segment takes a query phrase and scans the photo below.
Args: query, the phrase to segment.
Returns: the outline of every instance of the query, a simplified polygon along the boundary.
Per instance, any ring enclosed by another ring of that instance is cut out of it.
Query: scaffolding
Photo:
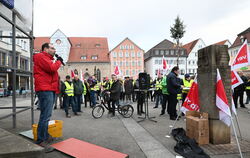
[[[10,9],[12,16],[9,17],[2,12],[0,10],[0,18],[2,18],[6,22],[11,25],[12,29],[11,30],[12,36],[5,36],[1,35],[0,38],[7,38],[12,39],[12,65],[7,67],[12,76],[12,106],[6,107],[0,107],[0,109],[12,109],[12,113],[5,115],[0,117],[0,120],[10,117],[12,117],[12,124],[13,128],[16,128],[17,124],[16,125],[17,119],[17,114],[21,113],[28,110],[31,110],[31,125],[34,124],[34,100],[33,79],[33,51],[34,46],[33,25],[33,16],[34,0],[32,0],[32,22],[30,31],[25,31],[22,27],[17,24],[17,13],[12,9]],[[29,106],[16,106],[16,80],[17,72],[20,71],[24,72],[23,71],[18,69],[17,65],[16,56],[17,58],[16,47],[16,39],[29,39],[30,47],[30,70],[25,72],[25,73],[29,74],[30,80],[29,79],[30,84],[31,94],[31,105]],[[17,37],[16,32],[18,29],[22,34],[26,35],[24,37],[22,36],[18,36]]]

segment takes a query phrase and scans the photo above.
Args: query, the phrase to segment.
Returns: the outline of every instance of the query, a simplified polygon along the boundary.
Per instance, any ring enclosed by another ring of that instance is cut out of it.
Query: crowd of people
[[[120,102],[125,102],[131,104],[137,101],[137,114],[141,115],[145,113],[144,109],[145,101],[152,100],[155,109],[161,106],[161,111],[160,116],[166,113],[170,116],[170,120],[177,120],[177,103],[183,103],[195,78],[186,73],[183,79],[178,78],[180,73],[178,66],[173,67],[170,73],[165,75],[159,74],[155,80],[151,78],[148,87],[151,88],[147,91],[140,91],[139,88],[140,82],[139,78],[135,80],[131,77],[126,76],[123,80],[114,75],[113,73],[110,80],[109,77],[105,77],[99,82],[94,75],[81,81],[76,73],[72,79],[68,74],[65,79],[60,78],[57,71],[63,63],[63,59],[57,55],[55,57],[55,49],[53,45],[49,43],[42,44],[42,52],[34,55],[34,68],[35,90],[38,97],[38,106],[40,110],[40,116],[38,126],[38,138],[37,143],[41,146],[49,148],[47,144],[54,139],[48,134],[48,122],[52,114],[52,110],[57,108],[64,109],[67,118],[71,117],[69,109],[72,109],[73,114],[76,116],[80,116],[83,111],[82,106],[83,103],[86,108],[88,106],[92,108],[100,103],[101,92],[105,91],[110,95],[110,99],[107,103],[111,116],[115,116],[115,107],[120,105]],[[242,72],[238,72],[244,83],[234,89],[233,97],[235,106],[237,108],[237,102],[240,97],[240,107],[245,108],[243,101],[244,90],[246,91],[248,98],[248,103],[250,99],[250,79],[244,76]]]

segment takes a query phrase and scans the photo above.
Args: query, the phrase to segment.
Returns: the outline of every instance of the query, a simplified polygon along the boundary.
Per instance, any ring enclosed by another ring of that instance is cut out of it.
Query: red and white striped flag
[[[245,66],[250,65],[250,57],[249,50],[247,42],[247,40],[245,40],[245,41],[239,50],[233,61],[231,65],[231,70],[239,69],[240,68]]]
[[[74,70],[71,70],[71,78],[74,78],[75,75]]]
[[[232,89],[233,89],[244,82],[242,80],[241,78],[235,70],[231,70],[231,81]]]
[[[195,78],[194,82],[193,82],[188,94],[180,110],[185,114],[187,110],[188,111],[199,111],[200,108],[199,101],[198,89],[197,78]]]
[[[120,71],[118,66],[116,66],[114,72],[114,74],[118,76],[119,74],[120,76]]]
[[[220,73],[218,68],[217,71],[217,75],[216,92],[216,105],[219,109],[219,119],[223,122],[228,126],[232,125],[231,124],[231,118],[230,120],[231,115],[230,106],[229,106],[225,91],[221,78]]]
[[[167,63],[164,56],[163,55],[162,62],[162,66],[163,70],[167,70],[168,66],[167,68]]]

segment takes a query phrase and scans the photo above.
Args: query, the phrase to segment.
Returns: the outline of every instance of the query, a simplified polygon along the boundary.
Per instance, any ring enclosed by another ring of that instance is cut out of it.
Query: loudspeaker
[[[145,73],[139,73],[139,89],[142,90],[148,90],[150,87],[150,78],[149,74]]]

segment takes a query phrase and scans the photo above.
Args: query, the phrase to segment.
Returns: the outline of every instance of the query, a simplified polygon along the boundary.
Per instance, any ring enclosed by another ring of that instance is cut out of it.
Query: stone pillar
[[[228,47],[225,45],[222,46],[218,45],[212,45],[198,51],[198,75],[199,95],[199,99],[201,107],[200,111],[205,112],[209,114],[209,127],[210,143],[217,144],[225,144],[230,143],[231,140],[230,127],[226,126],[224,123],[219,120],[219,111],[216,105],[216,80],[217,75],[216,70],[218,68],[221,74],[222,80],[223,81],[229,105],[231,105],[231,73],[229,64],[229,60]]]

